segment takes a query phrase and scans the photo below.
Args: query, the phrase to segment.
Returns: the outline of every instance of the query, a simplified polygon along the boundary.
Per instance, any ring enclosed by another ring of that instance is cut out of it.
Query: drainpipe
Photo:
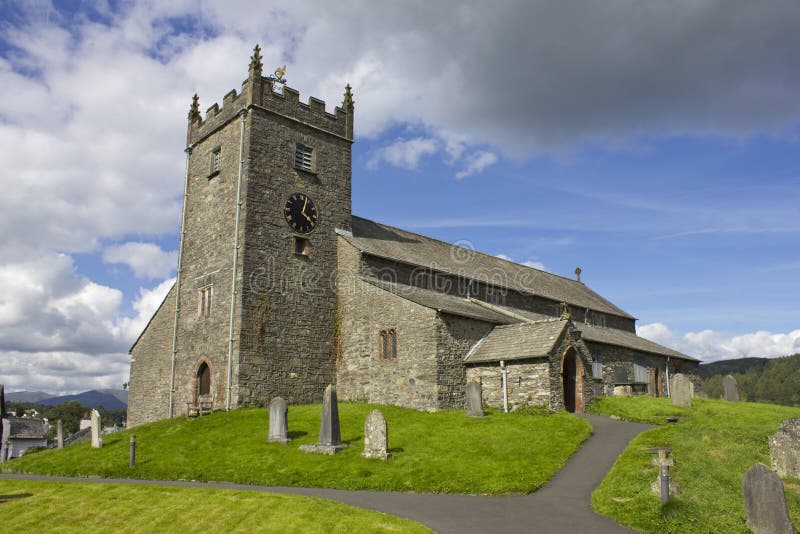
[[[231,407],[232,373],[232,365],[234,334],[235,308],[235,302],[237,287],[237,277],[239,246],[239,232],[241,208],[241,190],[243,173],[244,155],[244,137],[247,112],[247,108],[243,108],[239,113],[241,120],[240,139],[239,162],[237,184],[237,196],[235,222],[233,259],[232,272],[231,297],[229,331],[229,341],[227,363],[226,411],[230,411]]]
[[[186,156],[185,161],[184,194],[182,210],[182,219],[178,259],[177,272],[175,288],[175,309],[173,329],[172,354],[171,365],[169,395],[169,404],[168,415],[170,419],[174,416],[174,396],[176,358],[177,356],[178,322],[180,306],[180,293],[182,269],[182,255],[186,231],[186,209],[188,198],[188,191],[189,169],[190,158],[193,151],[193,145],[189,145],[185,150]]]
[[[507,413],[508,411],[508,404],[507,381],[507,369],[504,360],[500,361],[502,380],[503,400],[503,404],[504,412]]]
[[[671,357],[667,356],[666,369],[665,367],[667,397],[671,399],[670,389],[669,368],[669,364],[670,358]]]

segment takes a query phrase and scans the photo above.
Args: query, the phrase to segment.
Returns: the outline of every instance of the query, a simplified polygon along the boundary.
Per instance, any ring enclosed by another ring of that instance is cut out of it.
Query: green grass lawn
[[[334,456],[309,454],[298,451],[298,445],[316,443],[319,429],[320,405],[290,406],[288,415],[291,444],[267,443],[268,417],[266,409],[242,409],[227,413],[221,412],[191,420],[180,418],[143,425],[132,430],[105,436],[103,449],[92,449],[87,441],[60,450],[41,451],[3,464],[3,472],[174,480],[227,481],[249,484],[405,491],[483,494],[528,493],[542,486],[567,460],[590,434],[590,424],[569,414],[537,415],[490,411],[487,418],[468,418],[462,409],[430,413],[395,407],[380,407],[388,421],[390,458],[386,461],[362,458],[364,421],[375,405],[340,402],[339,409],[343,441],[350,443],[350,448]],[[137,460],[135,469],[128,468],[129,434],[137,434]]]
[[[419,523],[322,499],[248,491],[103,484],[0,480],[0,532],[144,532],[243,532],[320,533],[341,532],[421,533],[432,531]]]
[[[592,504],[595,510],[625,525],[646,533],[725,533],[748,532],[742,490],[742,476],[756,461],[770,466],[768,437],[776,432],[782,419],[800,416],[800,409],[774,405],[750,403],[732,403],[719,400],[695,399],[693,408],[679,408],[671,406],[668,399],[640,398],[603,398],[596,401],[591,410],[596,412],[614,414],[634,421],[657,422],[664,426],[645,432],[632,441],[592,497]],[[659,495],[650,493],[650,486],[657,476],[657,468],[650,463],[654,455],[643,453],[643,449],[660,445],[672,446],[675,464],[670,473],[680,486],[681,493],[662,508]],[[791,515],[795,525],[800,525],[800,486],[790,483],[786,490]],[[664,424],[664,415],[683,416],[678,423]]]

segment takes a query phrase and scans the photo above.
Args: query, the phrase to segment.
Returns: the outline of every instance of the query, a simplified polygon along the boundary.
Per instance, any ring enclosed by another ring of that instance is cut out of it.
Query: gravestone
[[[92,410],[91,415],[91,432],[92,448],[102,448],[103,444],[101,432],[102,432],[101,420],[101,416],[97,410]]]
[[[481,383],[476,380],[471,380],[467,383],[466,390],[466,412],[468,416],[475,417],[484,417],[484,413],[482,405],[482,388]]]
[[[763,464],[757,463],[746,472],[743,479],[743,489],[747,518],[747,526],[756,534],[794,534],[795,530],[790,520],[782,481],[776,473]]]
[[[289,443],[291,440],[288,436],[288,424],[287,415],[288,409],[287,402],[281,397],[276,397],[271,402],[269,408],[269,427],[268,442]]]
[[[63,425],[62,420],[58,420],[57,423],[57,429],[56,438],[57,448],[61,449],[64,447],[63,432]]]
[[[686,407],[692,407],[693,386],[688,377],[684,374],[678,373],[671,378],[670,385],[671,405]]]
[[[779,429],[774,435],[769,438],[770,454],[773,467],[781,477],[791,477],[800,478],[800,418],[790,418],[782,421]]]
[[[322,414],[320,426],[320,433],[317,445],[302,445],[299,449],[304,452],[312,452],[333,455],[349,446],[341,442],[341,436],[336,391],[334,385],[328,385],[324,393]]]
[[[737,402],[739,401],[739,397],[737,387],[737,382],[735,378],[730,375],[726,375],[723,379],[724,399],[728,401]]]
[[[369,414],[366,420],[364,430],[364,451],[361,455],[367,458],[372,458],[387,459],[389,455],[388,452],[388,427],[384,416],[380,410],[376,409]]]

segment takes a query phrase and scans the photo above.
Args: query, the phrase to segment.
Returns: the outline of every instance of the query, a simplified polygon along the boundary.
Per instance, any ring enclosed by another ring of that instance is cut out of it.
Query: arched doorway
[[[562,363],[562,380],[563,404],[566,411],[574,413],[583,411],[583,366],[576,351],[571,348],[564,355]]]
[[[211,391],[211,372],[210,368],[206,362],[202,362],[198,368],[197,375],[197,393],[198,397],[202,396],[209,395]]]

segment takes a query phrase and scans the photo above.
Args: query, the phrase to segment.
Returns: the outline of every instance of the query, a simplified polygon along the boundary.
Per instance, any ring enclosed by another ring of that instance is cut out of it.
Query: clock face
[[[288,198],[284,208],[284,215],[287,222],[297,233],[307,233],[312,231],[316,226],[318,218],[318,213],[316,207],[311,198],[303,193],[293,193]]]

